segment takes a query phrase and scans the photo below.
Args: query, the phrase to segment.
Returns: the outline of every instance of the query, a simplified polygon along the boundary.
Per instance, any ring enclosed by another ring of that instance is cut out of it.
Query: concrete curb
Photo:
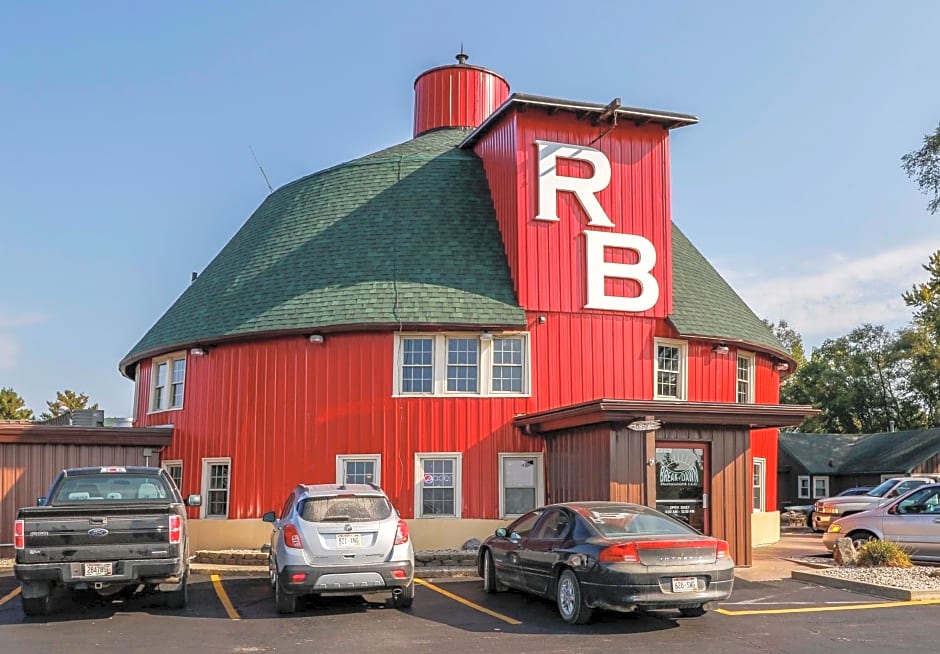
[[[940,591],[934,590],[912,590],[878,585],[855,581],[812,572],[794,570],[791,574],[792,579],[812,583],[823,586],[902,601],[925,600],[933,600],[940,599]]]

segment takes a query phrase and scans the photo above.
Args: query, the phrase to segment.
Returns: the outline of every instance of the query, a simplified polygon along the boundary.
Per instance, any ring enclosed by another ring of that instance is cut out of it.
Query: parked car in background
[[[828,529],[823,538],[823,543],[831,552],[840,538],[849,537],[857,546],[874,539],[891,541],[901,545],[910,555],[913,560],[940,561],[940,483],[920,486],[884,506],[838,519]]]
[[[807,505],[794,505],[782,507],[784,511],[794,514],[803,514],[805,526],[820,534],[824,530],[815,528],[813,523],[814,509],[814,504]],[[866,494],[875,487],[872,486],[858,486],[842,490],[833,497],[840,497]]]
[[[867,493],[859,495],[840,497],[830,497],[819,500],[814,504],[812,522],[814,531],[822,532],[827,530],[829,525],[838,518],[869,510],[886,504],[894,498],[904,494],[910,490],[922,485],[940,480],[932,476],[925,475],[921,476],[908,476],[889,478]]]
[[[685,523],[647,507],[628,503],[602,502],[574,502],[546,506],[525,514],[506,527],[498,529],[481,544],[478,555],[478,569],[486,592],[493,593],[508,587],[555,600],[561,619],[573,625],[589,622],[595,607],[627,612],[637,609],[677,609],[685,617],[700,617],[717,602],[731,596],[734,577],[734,564],[726,541],[703,535]]]
[[[278,517],[273,510],[265,514],[262,519],[273,524],[269,555],[269,570],[278,612],[288,614],[296,611],[298,599],[304,595],[321,596],[357,595],[387,592],[397,608],[409,608],[414,601],[414,553],[407,526],[380,487],[370,484],[329,485],[299,485],[291,491]]]

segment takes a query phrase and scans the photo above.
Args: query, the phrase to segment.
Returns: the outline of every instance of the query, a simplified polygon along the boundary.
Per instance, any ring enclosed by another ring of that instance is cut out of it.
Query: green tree
[[[922,147],[903,156],[901,160],[903,169],[908,176],[915,180],[916,184],[925,195],[932,196],[928,204],[928,211],[933,214],[940,210],[940,124],[933,133],[924,136]]]
[[[907,305],[914,308],[912,325],[901,333],[901,347],[909,361],[910,367],[908,379],[909,391],[921,406],[929,426],[940,426],[940,250],[931,255],[927,264],[923,266],[929,277],[927,282],[914,285],[911,290],[903,294],[903,298]]]
[[[786,320],[780,319],[776,324],[764,318],[763,321],[773,332],[775,336],[791,355],[797,363],[798,368],[804,365],[807,361],[802,337],[795,329],[791,328]]]
[[[39,419],[48,420],[57,417],[67,412],[84,409],[98,409],[98,403],[88,406],[88,395],[81,393],[76,393],[68,388],[63,391],[57,392],[56,401],[46,401],[48,410],[41,415]]]
[[[29,420],[33,419],[33,411],[27,408],[22,397],[11,388],[0,388],[0,419],[7,420]]]

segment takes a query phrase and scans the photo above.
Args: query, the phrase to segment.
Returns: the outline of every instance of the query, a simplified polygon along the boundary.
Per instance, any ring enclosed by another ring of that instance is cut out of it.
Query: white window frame
[[[345,455],[336,455],[336,483],[342,485],[346,483],[346,464],[349,462],[363,461],[372,463],[374,470],[374,478],[371,483],[381,487],[381,454],[349,454]]]
[[[186,383],[187,356],[185,351],[181,351],[151,359],[150,379],[148,397],[148,414],[182,409],[184,404]],[[184,365],[183,378],[182,382],[183,392],[178,406],[172,406],[173,374],[174,362],[182,360]],[[163,389],[162,400],[159,405],[155,404],[154,394],[157,387],[157,370],[161,364],[167,364],[167,375]]]
[[[752,404],[755,400],[756,355],[752,352],[738,351],[736,359],[735,376],[735,399],[736,403],[747,403]],[[742,359],[747,360],[747,380],[742,380],[739,374],[739,367]],[[739,396],[739,391],[738,386],[743,381],[747,381],[746,397],[742,400]]]
[[[654,338],[653,355],[653,397],[657,400],[686,400],[687,396],[688,342],[679,340],[664,338]],[[658,391],[658,376],[660,371],[658,365],[658,350],[661,346],[677,348],[679,351],[679,367],[677,383],[677,396],[665,395],[660,395]]]
[[[140,399],[140,382],[141,366],[139,362],[135,367],[134,382],[134,400],[132,408],[132,418],[133,424],[136,424],[139,413]]]
[[[808,475],[798,475],[798,499],[810,499],[812,490],[811,481],[811,477]]]
[[[203,502],[200,508],[200,518],[205,519],[228,519],[231,507],[231,490],[232,472],[231,457],[202,458],[202,476],[201,485]],[[210,504],[209,491],[214,489],[210,489],[210,469],[212,465],[217,465],[224,464],[228,465],[228,475],[226,493],[226,511],[225,515],[211,515],[208,513]]]
[[[813,499],[817,499],[829,497],[829,476],[814,476],[812,480],[812,485]],[[824,485],[824,490],[823,494],[817,493],[817,483],[821,481]]]
[[[180,479],[181,483],[177,485],[181,494],[183,493],[182,489],[183,473],[183,460],[165,460],[161,462],[161,466],[172,478],[172,474],[170,472],[171,468],[178,467],[180,471]]]
[[[755,489],[758,494],[758,506],[753,506],[753,512],[757,512],[762,513],[766,511],[766,458],[760,457],[753,457],[752,474],[752,505],[753,503]],[[757,479],[757,484],[753,484],[755,476]]]
[[[462,452],[422,452],[415,454],[414,505],[414,515],[416,519],[460,519],[462,512]],[[424,474],[423,462],[427,459],[452,459],[454,463],[454,478],[453,482],[455,515],[423,514],[423,498],[422,491],[424,486],[423,481]]]
[[[429,396],[450,397],[529,397],[531,393],[531,342],[528,332],[498,332],[494,333],[454,332],[429,333],[425,332],[396,332],[394,340],[393,367],[393,397],[425,397]],[[476,339],[478,343],[478,361],[477,392],[451,391],[447,390],[447,340],[456,338],[465,339]],[[402,392],[402,381],[404,354],[404,341],[413,338],[432,339],[432,392]],[[493,391],[493,345],[495,340],[505,338],[522,338],[522,392]]]
[[[537,508],[545,504],[544,476],[544,455],[540,452],[526,452],[522,453],[507,452],[498,454],[499,500],[499,514],[502,519],[521,516],[525,513],[507,513],[505,505],[505,493],[506,489],[504,477],[504,462],[508,459],[533,459],[535,470],[535,504],[530,510]]]

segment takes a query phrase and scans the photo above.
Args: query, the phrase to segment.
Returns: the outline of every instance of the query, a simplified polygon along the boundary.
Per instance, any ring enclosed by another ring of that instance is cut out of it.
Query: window
[[[686,393],[686,378],[685,371],[687,356],[687,346],[686,342],[663,339],[655,339],[655,345],[656,355],[654,389],[655,399],[685,399]]]
[[[537,540],[559,540],[563,538],[567,532],[570,524],[570,519],[568,513],[559,509],[553,509],[544,515],[535,528],[532,534],[531,538]]]
[[[340,455],[336,457],[337,462],[336,471],[336,484],[381,484],[381,455],[375,454],[373,455]]]
[[[544,503],[544,494],[542,478],[543,474],[543,459],[541,453],[530,453],[514,454],[499,454],[500,508],[500,516],[505,517],[520,515],[533,510]]]
[[[460,517],[461,501],[461,455],[457,453],[439,453],[435,454],[416,454],[417,480],[415,517]]]
[[[151,371],[151,391],[150,412],[162,411],[182,408],[184,392],[186,362],[185,353],[177,353],[163,358],[153,359]]]
[[[183,464],[181,460],[169,460],[163,462],[162,466],[167,472],[178,488],[182,493],[182,486]]]
[[[810,498],[810,476],[798,476],[798,498]]]
[[[819,476],[813,478],[813,498],[815,499],[829,497],[829,476]]]
[[[449,334],[396,334],[394,394],[398,396],[407,395],[459,395],[466,396],[529,395],[529,358],[528,335],[520,333],[483,334],[453,333]]]
[[[755,457],[753,460],[753,473],[752,477],[753,497],[753,512],[765,512],[765,481],[766,459]]]
[[[754,403],[754,380],[755,356],[753,353],[739,352],[737,356],[736,399],[736,403]]]
[[[216,459],[203,459],[203,497],[207,499],[202,508],[202,518],[228,518],[231,460],[228,458],[220,458]]]

